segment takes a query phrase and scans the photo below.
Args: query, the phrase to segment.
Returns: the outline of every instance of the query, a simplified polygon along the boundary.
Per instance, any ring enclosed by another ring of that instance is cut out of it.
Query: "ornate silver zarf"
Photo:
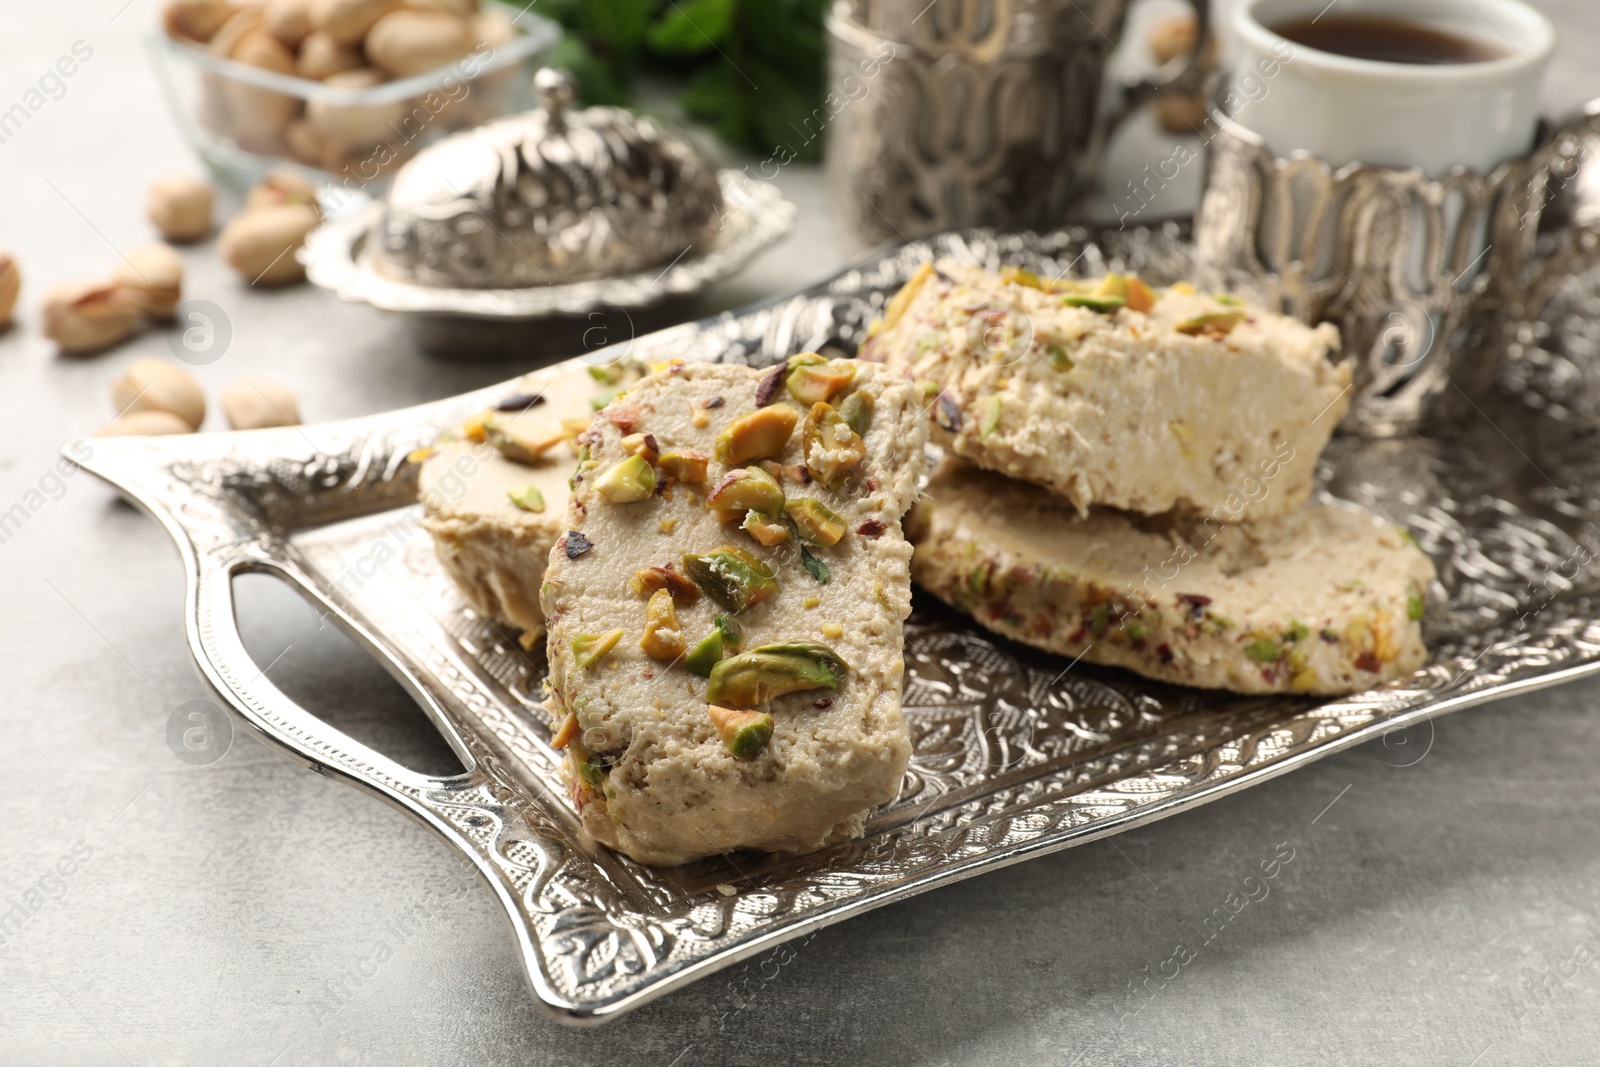
[[[543,108],[445,138],[422,152],[399,171],[389,191],[371,249],[375,267],[386,276],[423,285],[472,288],[517,288],[558,284],[637,271],[670,261],[713,240],[724,202],[715,166],[687,141],[651,119],[610,107],[573,108],[573,86],[567,75],[546,68],[534,78]]]

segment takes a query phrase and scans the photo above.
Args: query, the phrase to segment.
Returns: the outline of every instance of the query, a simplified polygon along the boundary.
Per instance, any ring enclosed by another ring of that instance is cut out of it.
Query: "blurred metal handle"
[[[1106,132],[1108,137],[1132,114],[1156,97],[1168,93],[1190,94],[1202,92],[1206,84],[1208,55],[1213,37],[1209,18],[1210,0],[1188,0],[1197,18],[1198,32],[1194,48],[1181,70],[1164,81],[1155,81],[1140,72],[1130,75],[1124,83],[1122,100],[1109,119]],[[1168,66],[1179,62],[1175,58]]]

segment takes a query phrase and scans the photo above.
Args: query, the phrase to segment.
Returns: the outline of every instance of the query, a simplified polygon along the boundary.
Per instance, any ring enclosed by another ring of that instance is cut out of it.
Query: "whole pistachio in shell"
[[[402,7],[402,0],[312,0],[311,15],[314,28],[325,32],[338,42],[352,45],[361,41],[380,18]]]
[[[380,143],[393,135],[392,125],[404,119],[407,105],[399,101],[381,104],[341,104],[318,98],[308,101],[307,119],[322,137],[330,153],[339,153]],[[324,83],[331,88],[359,91],[381,84],[382,76],[372,68],[362,68],[328,78]]]
[[[248,192],[246,200],[246,210],[252,211],[260,208],[294,204],[310,207],[320,215],[316,187],[298,175],[286,170],[279,170],[268,173]]]
[[[147,195],[146,210],[148,219],[167,240],[181,243],[200,240],[210,232],[214,194],[211,184],[199,178],[181,174],[161,177],[151,184]]]
[[[207,405],[202,389],[189,374],[171,362],[150,358],[135,360],[112,385],[112,400],[119,418],[141,412],[159,412],[172,415],[183,421],[190,430],[196,430],[203,423]]]
[[[292,49],[298,49],[312,29],[310,10],[310,0],[272,0],[266,6],[263,13],[262,30]]]
[[[384,16],[373,25],[365,40],[365,52],[372,65],[396,78],[405,77],[437,69],[452,63],[471,50],[473,42],[469,24],[460,17],[435,11],[401,10]]]
[[[477,0],[405,0],[406,7],[413,9],[440,12],[461,17],[468,17],[478,12],[480,6]]]
[[[224,83],[231,135],[240,145],[248,150],[274,154],[280,151],[283,130],[301,111],[301,101],[294,96],[231,80]],[[286,45],[263,32],[253,29],[236,44],[230,58],[239,63],[285,75],[294,75],[296,67],[295,56]]]
[[[251,285],[275,286],[294,283],[304,279],[304,268],[295,254],[321,219],[314,209],[303,204],[286,204],[244,212],[230,221],[219,236],[218,249],[225,261]]]
[[[231,429],[242,430],[299,425],[301,420],[295,396],[287,387],[265,378],[253,377],[231,383],[220,394],[220,405]]]
[[[0,330],[9,325],[19,296],[21,283],[21,272],[15,259],[8,254],[0,253]]]
[[[96,431],[93,436],[99,437],[116,436],[149,436],[186,434],[194,431],[180,418],[166,411],[147,410],[129,413],[118,417]]]
[[[510,15],[496,7],[478,12],[471,19],[471,33],[476,42],[496,49],[510,42],[516,35],[516,27]]]
[[[57,343],[62,352],[72,354],[86,354],[109,348],[132,336],[140,323],[140,309],[121,287],[106,281],[62,284],[46,294],[42,310],[41,323],[44,335]]]
[[[204,43],[210,40],[225,23],[239,11],[239,6],[231,0],[172,0],[166,6],[164,13],[164,23],[167,33],[171,36]]]
[[[164,243],[152,242],[130,250],[114,268],[112,279],[143,312],[157,319],[170,319],[182,298],[183,262],[174,249]]]
[[[324,31],[316,30],[309,34],[301,45],[297,62],[297,72],[300,77],[316,81],[323,81],[335,75],[351,72],[366,67],[366,61],[359,46],[340,43]]]

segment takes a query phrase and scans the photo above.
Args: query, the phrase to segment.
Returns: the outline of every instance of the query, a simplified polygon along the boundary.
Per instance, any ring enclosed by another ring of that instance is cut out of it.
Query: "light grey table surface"
[[[442,844],[379,801],[305,771],[241,732],[220,762],[191,767],[168,749],[168,720],[184,701],[205,697],[182,640],[180,572],[165,534],[86,475],[51,481],[57,446],[109,415],[108,384],[131,359],[169,351],[159,331],[99,358],[59,359],[37,333],[37,300],[49,285],[107,271],[120,250],[151,237],[140,212],[146,183],[160,172],[193,167],[149,78],[139,38],[157,17],[152,0],[5,1],[0,50],[0,111],[81,39],[94,55],[0,150],[0,247],[19,255],[28,279],[19,326],[0,337],[0,403],[10,442],[0,462],[0,512],[25,501],[30,517],[0,545],[0,1064],[250,1064],[1129,1063],[1591,1063],[1600,1060],[1600,738],[1599,683],[1576,684],[1449,717],[1388,746],[1369,745],[1163,823],[943,889],[821,932],[783,960],[733,968],[594,1033],[562,1029],[533,1007],[498,906]],[[422,356],[396,322],[306,287],[275,293],[247,292],[203,245],[188,249],[189,293],[223,306],[235,331],[227,356],[197,373],[210,392],[249,372],[292,384],[310,421],[358,415],[442,397],[512,376],[515,365],[451,364]],[[248,586],[242,617],[253,648],[281,687],[406,763],[444,771],[450,757],[394,683],[292,597],[264,579]],[[792,166],[778,180],[803,213],[795,236],[706,299],[704,310],[733,306],[812,281],[853,256],[816,171]],[[1562,27],[1562,57],[1545,73],[1554,110],[1600,92],[1600,14],[1588,0],[1544,0]],[[1157,977],[1177,942],[1278,848],[1294,851],[1270,890],[1170,981]],[[1155,142],[1148,129],[1113,161],[1130,172]]]

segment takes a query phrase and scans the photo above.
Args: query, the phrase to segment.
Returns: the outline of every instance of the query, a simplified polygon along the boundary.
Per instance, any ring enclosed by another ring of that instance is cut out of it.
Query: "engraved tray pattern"
[[[1581,394],[1600,316],[1600,280],[1589,274],[1574,280],[1511,356],[1502,391],[1479,405],[1480,417],[1430,438],[1371,442],[1338,437],[1323,460],[1319,494],[1357,502],[1410,527],[1438,565],[1441,585],[1425,623],[1434,663],[1408,680],[1346,699],[1252,698],[1167,686],[1036,652],[987,634],[921,594],[907,632],[906,706],[915,752],[899,799],[874,813],[863,839],[802,858],[742,854],[663,871],[644,867],[579,840],[539,699],[544,663],[466,608],[440,571],[416,522],[411,450],[504,392],[504,386],[401,412],[315,427],[182,438],[96,440],[85,466],[118,486],[173,533],[186,567],[188,636],[201,673],[246,723],[306,764],[374,791],[429,825],[474,861],[510,915],[533,993],[551,1015],[571,1023],[601,1023],[691,980],[816,928],[944,883],[1161,818],[1348,746],[1502,695],[1600,669],[1600,623],[1588,564],[1600,547],[1600,441],[1587,420],[1560,415],[1600,408]],[[804,348],[850,350],[898,283],[931,255],[1086,274],[1128,268],[1159,282],[1185,276],[1190,248],[1181,225],[1097,235],[1078,229],[1047,235],[949,234],[894,249],[789,299],[636,339],[633,355],[764,363]],[[298,708],[261,675],[234,630],[230,577],[241,571],[269,571],[293,583],[370,650],[412,692],[471,769],[440,779],[406,770]]]

